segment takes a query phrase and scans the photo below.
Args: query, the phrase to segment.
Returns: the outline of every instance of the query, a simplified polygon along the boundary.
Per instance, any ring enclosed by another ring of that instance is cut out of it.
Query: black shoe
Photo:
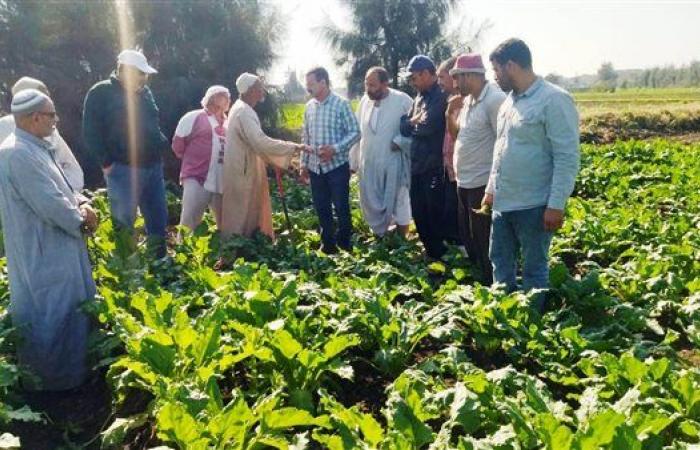
[[[331,255],[336,254],[338,253],[338,249],[337,246],[333,245],[324,245],[321,247],[321,251],[327,255]]]

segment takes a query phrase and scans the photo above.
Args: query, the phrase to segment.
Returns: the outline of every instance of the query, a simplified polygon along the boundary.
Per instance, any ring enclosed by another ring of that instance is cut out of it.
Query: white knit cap
[[[260,80],[260,78],[253,74],[245,72],[238,77],[236,81],[236,87],[238,91],[239,95],[245,94],[256,82]]]
[[[13,96],[19,92],[26,89],[35,89],[45,93],[49,92],[47,86],[41,81],[37,79],[31,77],[25,76],[16,81],[11,90]]]
[[[11,112],[14,114],[28,114],[40,111],[42,108],[45,102],[50,101],[50,97],[36,89],[24,89],[13,96],[11,104]]]
[[[220,85],[214,85],[209,87],[201,101],[201,104],[203,108],[207,107],[211,99],[216,95],[220,94],[224,94],[230,98],[230,94],[229,90],[225,87]]]

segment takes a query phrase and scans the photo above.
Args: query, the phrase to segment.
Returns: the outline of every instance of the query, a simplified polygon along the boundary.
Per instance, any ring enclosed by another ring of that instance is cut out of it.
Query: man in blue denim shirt
[[[533,74],[530,50],[522,40],[510,39],[498,46],[490,56],[497,82],[504,92],[510,92],[499,112],[493,165],[483,202],[493,206],[493,217],[490,250],[495,282],[505,284],[509,291],[517,289],[516,274],[518,252],[523,257],[522,272],[523,290],[546,289],[549,283],[548,254],[553,232],[562,226],[566,201],[572,192],[579,167],[579,131],[578,116],[573,99],[569,93]],[[534,298],[534,306],[542,312],[545,298],[539,295]]]
[[[445,252],[443,215],[445,200],[445,175],[442,152],[446,125],[445,112],[447,104],[447,96],[438,85],[435,65],[427,56],[417,55],[410,60],[406,71],[410,73],[410,81],[418,93],[409,114],[401,118],[400,131],[403,136],[413,138],[411,149],[411,178],[410,197],[413,216],[420,239],[425,248],[426,256],[430,259],[440,259]]]

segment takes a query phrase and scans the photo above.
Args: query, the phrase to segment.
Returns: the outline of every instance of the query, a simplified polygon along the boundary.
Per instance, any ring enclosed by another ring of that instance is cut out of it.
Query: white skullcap
[[[16,81],[11,90],[13,96],[19,92],[23,90],[30,89],[35,89],[40,91],[48,95],[48,89],[46,85],[41,81],[37,79],[30,77],[25,76]]]
[[[11,112],[14,114],[28,114],[40,111],[45,103],[45,102],[50,101],[50,97],[36,89],[25,89],[14,95],[11,104]]]
[[[259,77],[253,74],[245,72],[238,77],[236,81],[236,87],[238,91],[239,95],[245,94],[256,82],[260,80]]]
[[[230,98],[230,94],[229,90],[225,87],[220,85],[214,85],[209,87],[201,101],[202,108],[206,108],[212,98],[213,97],[218,94],[224,94]]]

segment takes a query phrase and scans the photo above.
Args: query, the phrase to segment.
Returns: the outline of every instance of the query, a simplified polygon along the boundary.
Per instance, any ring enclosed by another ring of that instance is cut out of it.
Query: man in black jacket
[[[411,186],[410,193],[413,218],[421,241],[425,247],[426,255],[429,259],[440,259],[447,250],[444,243],[441,220],[443,216],[445,180],[442,151],[445,129],[446,94],[441,90],[437,82],[436,68],[431,59],[423,55],[417,55],[411,59],[406,70],[410,75],[410,81],[418,93],[411,110],[408,115],[402,117],[400,129],[402,135],[413,138],[411,149]]]
[[[116,227],[132,231],[138,206],[143,215],[149,240],[154,246],[157,256],[164,256],[167,218],[167,209],[163,174],[162,153],[170,145],[161,131],[159,123],[159,111],[150,89],[146,85],[149,74],[158,73],[148,64],[144,54],[135,50],[124,50],[119,54],[117,71],[107,80],[98,83],[92,87],[85,98],[83,118],[83,136],[87,147],[100,161],[107,186],[113,221]]]

